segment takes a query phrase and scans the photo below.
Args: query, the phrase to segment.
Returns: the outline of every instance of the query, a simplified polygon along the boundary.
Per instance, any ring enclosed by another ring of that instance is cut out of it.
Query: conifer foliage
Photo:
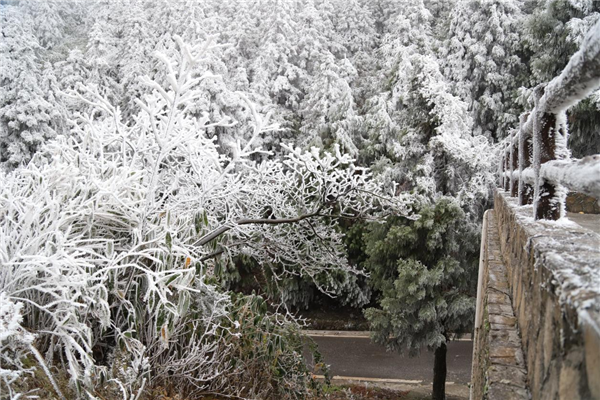
[[[384,225],[374,225],[366,235],[367,268],[371,273],[371,281],[380,295],[380,307],[366,309],[365,314],[371,325],[373,339],[391,350],[417,355],[423,348],[435,352],[434,379],[434,399],[444,399],[444,386],[446,370],[446,345],[457,334],[470,332],[475,305],[473,295],[476,281],[477,237],[464,223],[465,214],[453,198],[445,197],[440,199],[433,205],[425,205],[419,209],[419,220],[391,219]]]
[[[13,7],[2,6],[0,10],[2,37],[0,44],[0,52],[2,59],[0,66],[0,163],[13,167],[26,163],[42,144],[56,135],[55,126],[60,118],[59,111],[50,101],[54,100],[49,92],[49,85],[43,74],[53,72],[45,71],[43,62],[38,55],[43,49],[33,31],[34,21],[30,15]]]

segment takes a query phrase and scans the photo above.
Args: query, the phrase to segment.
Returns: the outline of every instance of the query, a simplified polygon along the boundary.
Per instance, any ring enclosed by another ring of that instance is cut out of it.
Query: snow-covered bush
[[[26,331],[21,325],[23,318],[21,313],[22,303],[15,303],[9,299],[5,292],[0,292],[0,395],[7,393],[10,397],[16,399],[20,395],[13,390],[12,385],[17,379],[22,378],[24,374],[31,371],[23,365],[23,358],[27,356],[30,352],[30,347],[34,339],[34,335]]]
[[[80,86],[68,95],[85,103],[92,112],[73,116],[71,133],[46,144],[27,166],[0,177],[0,290],[23,305],[24,325],[40,336],[36,344],[50,364],[63,363],[80,395],[107,383],[127,397],[140,395],[149,380],[154,384],[168,381],[188,390],[259,395],[265,388],[248,389],[243,380],[236,386],[234,376],[244,375],[251,358],[238,358],[232,338],[244,335],[233,316],[238,303],[209,283],[218,265],[213,259],[246,254],[264,266],[277,265],[276,278],[289,274],[313,277],[324,271],[353,271],[345,260],[341,233],[336,228],[337,217],[357,218],[377,209],[406,213],[405,200],[388,198],[366,169],[355,167],[349,155],[305,151],[284,145],[285,156],[256,162],[252,155],[266,153],[255,145],[253,140],[274,127],[247,102],[254,121],[252,139],[235,143],[231,152],[224,153],[207,133],[214,126],[234,127],[236,122],[225,120],[210,124],[207,117],[190,111],[201,93],[202,81],[220,78],[207,71],[201,59],[215,46],[210,42],[190,47],[177,38],[180,51],[173,60],[159,54],[169,86],[164,87],[146,77],[142,80],[154,90],[137,102],[141,110],[128,120],[92,87]],[[296,362],[294,367],[270,372],[291,392],[304,388],[307,371]],[[281,335],[293,321],[276,315],[267,318],[282,332],[265,329],[261,335]],[[296,357],[292,346],[282,357]],[[293,384],[285,381],[298,372]],[[253,311],[255,318],[267,311]]]

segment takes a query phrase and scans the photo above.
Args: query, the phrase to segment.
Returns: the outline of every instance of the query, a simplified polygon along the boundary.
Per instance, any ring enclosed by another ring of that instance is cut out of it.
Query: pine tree
[[[508,130],[518,124],[518,119],[521,109],[515,100],[518,94],[517,90],[521,85],[530,86],[527,81],[528,73],[526,65],[527,55],[522,49],[522,29],[524,17],[518,1],[510,0],[472,0],[467,2],[458,2],[452,13],[450,27],[442,54],[445,61],[444,73],[453,83],[453,93],[468,103],[474,122],[473,126],[475,135],[484,135],[491,139],[503,138],[508,134]]]
[[[31,17],[16,5],[1,5],[0,10],[0,23],[2,31],[2,39],[0,43],[0,98],[0,165],[11,168],[27,163],[42,144],[56,135],[55,126],[60,118],[50,101],[51,95],[44,74],[53,72],[47,68],[44,70],[43,62],[39,59],[37,53],[42,50],[32,29],[34,25]]]
[[[445,400],[446,358],[447,344],[455,335],[470,331],[475,309],[477,240],[464,224],[464,213],[454,199],[445,197],[437,200],[434,205],[424,204],[417,206],[420,219],[414,220],[402,218],[389,220],[383,225],[373,225],[365,236],[367,260],[365,264],[371,274],[370,283],[380,294],[378,307],[365,309],[365,315],[371,325],[371,336],[374,341],[394,351],[407,352],[412,356],[417,355],[423,348],[435,352],[433,388],[433,400]]]
[[[488,142],[485,138],[473,135],[473,121],[466,102],[452,93],[452,83],[443,75],[439,55],[440,42],[436,35],[443,30],[423,1],[408,5],[396,13],[388,33],[382,40],[380,65],[387,78],[382,84],[385,91],[369,99],[363,109],[362,126],[369,130],[361,155],[375,162],[371,165],[402,190],[412,192],[421,197],[414,207],[420,218],[417,222],[404,218],[390,219],[383,225],[372,226],[364,236],[368,258],[365,264],[371,275],[370,282],[379,306],[365,311],[375,341],[397,351],[406,351],[413,356],[424,347],[435,353],[434,379],[434,399],[444,399],[447,343],[456,333],[470,329],[474,309],[473,292],[474,263],[478,248],[478,221],[486,201],[491,180]],[[446,12],[441,7],[433,11],[440,13]]]
[[[354,115],[354,97],[349,83],[356,75],[356,71],[348,60],[343,60],[337,64],[333,54],[327,54],[318,65],[312,84],[308,89],[299,110],[303,120],[300,130],[304,135],[301,142],[306,148],[312,145],[322,148],[329,148],[334,143],[338,143],[343,151],[355,156],[358,151],[348,131],[349,121]]]

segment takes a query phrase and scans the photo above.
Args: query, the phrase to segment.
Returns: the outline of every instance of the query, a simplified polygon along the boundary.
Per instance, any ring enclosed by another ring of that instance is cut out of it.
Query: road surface
[[[326,363],[331,365],[331,376],[370,378],[377,378],[386,380],[413,381],[424,384],[431,383],[433,375],[433,353],[424,351],[418,357],[412,358],[395,353],[385,351],[384,347],[372,343],[366,335],[338,337],[330,336],[310,336],[317,343]],[[452,382],[463,385],[470,382],[472,351],[472,340],[463,340],[452,342],[448,345],[447,362],[447,382]]]

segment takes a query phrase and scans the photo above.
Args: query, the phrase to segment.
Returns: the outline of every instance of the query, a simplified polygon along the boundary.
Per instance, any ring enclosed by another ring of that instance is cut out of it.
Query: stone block
[[[560,371],[557,378],[559,380],[558,385],[559,399],[564,400],[578,399],[587,400],[598,399],[591,397],[585,383],[586,379],[584,371],[584,347],[573,346],[569,348],[560,361]]]
[[[489,266],[489,272],[488,270],[489,278],[489,282],[493,283],[504,282],[508,282],[506,276],[504,269],[504,265],[495,263],[490,263]]]
[[[494,315],[489,315],[489,321],[492,328],[493,329],[497,329],[493,327],[495,326],[493,325],[502,325],[501,329],[504,329],[506,327],[515,327],[516,322],[516,318],[514,316]]]
[[[488,293],[487,298],[488,304],[506,304],[510,306],[511,302],[510,297],[506,294],[501,292],[491,291],[489,292]]]
[[[592,398],[597,400],[600,399],[600,336],[599,332],[600,316],[598,312],[587,311],[583,316],[584,316],[582,323],[584,344],[586,374],[588,383]]]
[[[493,364],[515,366],[523,365],[523,356],[522,352],[520,348],[503,346],[496,346],[490,345],[489,354],[490,358],[490,362]]]
[[[512,316],[506,317],[508,316],[500,315],[490,315],[490,323],[506,325],[514,325],[516,321],[516,318]]]
[[[600,214],[600,206],[597,200],[592,197],[587,196],[583,194],[570,192],[567,196],[566,201],[566,207],[567,211],[571,212],[576,213],[582,212],[586,214]]]
[[[514,315],[512,307],[510,304],[490,304],[488,301],[488,311],[490,315],[494,315],[505,316],[514,318]]]
[[[528,364],[529,381],[532,382],[531,389],[532,394],[532,398],[536,400],[541,398],[542,385],[544,381],[543,364],[543,339],[539,337],[535,344],[535,351],[531,353],[533,353],[533,362]]]
[[[529,300],[530,296],[526,289],[521,292],[521,301],[522,306],[517,310],[518,312],[519,329],[521,333],[521,337],[523,342],[523,348],[525,352],[527,348],[529,341],[529,315],[526,305]]]
[[[490,400],[525,400],[529,398],[527,391],[525,389],[510,385],[502,384],[494,384],[489,387],[487,398]]]
[[[545,378],[544,383],[541,389],[540,396],[541,400],[555,400],[559,399],[558,395],[559,383],[559,364],[558,360],[554,360],[550,363],[548,375]]]
[[[497,383],[514,386],[522,388],[526,388],[527,382],[526,371],[522,368],[514,366],[492,365],[488,370],[488,380],[491,385]]]
[[[490,279],[487,285],[486,285],[488,289],[493,289],[509,295],[510,291],[510,288],[507,280],[506,279],[500,280],[494,280]]]
[[[544,374],[547,374],[549,369],[550,363],[554,355],[554,339],[556,335],[556,326],[554,322],[555,315],[554,312],[554,303],[550,297],[547,297],[546,304],[544,316],[543,339],[543,364]]]
[[[501,330],[490,330],[489,337],[490,343],[502,343],[506,346],[510,347],[512,344],[512,347],[521,347],[521,341],[516,329],[505,329]]]
[[[579,393],[580,379],[581,371],[575,368],[571,367],[563,367],[560,372],[559,383],[559,393],[558,398],[561,400],[582,400]]]

